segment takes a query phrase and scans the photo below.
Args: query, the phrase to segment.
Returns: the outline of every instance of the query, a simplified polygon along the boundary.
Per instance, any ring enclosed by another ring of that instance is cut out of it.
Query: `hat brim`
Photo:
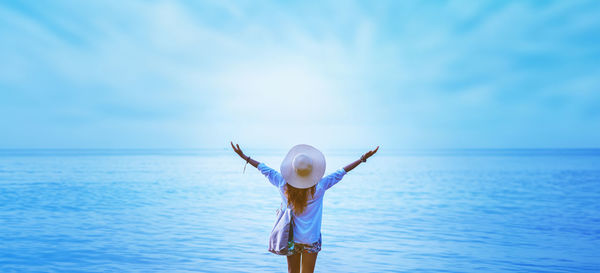
[[[302,189],[311,187],[318,183],[322,178],[325,172],[326,164],[325,157],[321,151],[309,145],[303,144],[292,147],[282,162],[281,167],[281,173],[286,183],[296,188]],[[299,176],[294,170],[292,163],[297,154],[304,154],[311,158],[313,164],[311,173],[307,176]]]

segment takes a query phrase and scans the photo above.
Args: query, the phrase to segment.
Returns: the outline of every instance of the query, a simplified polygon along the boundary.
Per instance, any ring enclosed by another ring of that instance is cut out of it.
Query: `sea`
[[[251,165],[244,167],[245,162],[229,149],[203,150],[0,150],[0,272],[287,272],[286,258],[267,252],[268,238],[281,202],[278,191]],[[387,150],[383,147],[376,155],[347,174],[342,181],[327,191],[324,198],[322,233],[322,249],[318,256],[315,272],[600,272],[600,149],[493,149],[463,150]],[[353,150],[325,150],[328,174],[359,158],[363,151]],[[286,151],[281,150],[247,150],[249,156],[278,170]]]

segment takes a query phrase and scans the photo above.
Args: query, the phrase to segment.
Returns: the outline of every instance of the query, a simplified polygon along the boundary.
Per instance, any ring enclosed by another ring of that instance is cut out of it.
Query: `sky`
[[[306,143],[325,149],[364,149],[378,145],[391,149],[478,148],[600,148],[600,1],[214,1],[0,1],[0,148],[193,148],[224,149],[231,140],[245,147],[275,149]]]

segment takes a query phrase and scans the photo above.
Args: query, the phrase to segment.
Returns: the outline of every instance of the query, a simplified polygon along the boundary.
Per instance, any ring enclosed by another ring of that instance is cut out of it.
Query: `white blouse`
[[[293,233],[294,231],[294,241],[298,243],[307,244],[311,244],[318,241],[321,235],[322,210],[323,202],[323,198],[325,191],[340,181],[347,172],[342,168],[335,172],[322,178],[317,184],[315,188],[315,192],[313,198],[307,201],[307,205],[303,213],[299,215],[293,214],[294,218]],[[258,166],[258,170],[267,177],[270,183],[277,187],[278,187],[284,206],[287,206],[287,199],[284,192],[286,183],[284,179],[280,173],[261,162]]]

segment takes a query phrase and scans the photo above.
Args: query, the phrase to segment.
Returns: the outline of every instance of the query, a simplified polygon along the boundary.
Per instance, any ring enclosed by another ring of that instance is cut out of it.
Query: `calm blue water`
[[[137,150],[0,150],[0,272],[285,272],[285,258],[267,253],[267,239],[280,201],[277,191],[251,165],[243,175],[243,162],[230,151],[172,150],[141,151]],[[323,249],[315,266],[318,272],[600,272],[600,150],[488,150],[388,151],[382,150],[365,165],[361,165],[325,194],[323,225]],[[326,152],[329,173],[358,157],[360,152],[337,152]],[[277,169],[285,151],[252,151],[251,156]]]

